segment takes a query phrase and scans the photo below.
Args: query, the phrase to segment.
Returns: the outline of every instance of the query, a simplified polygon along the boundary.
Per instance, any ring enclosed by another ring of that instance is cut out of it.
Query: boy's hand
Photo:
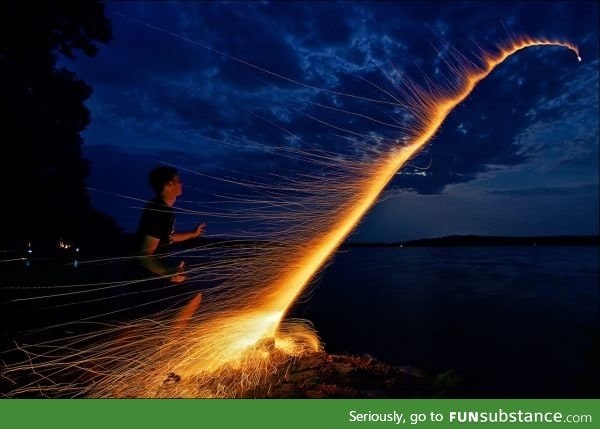
[[[181,283],[185,281],[186,280],[186,276],[183,272],[184,268],[184,261],[181,261],[178,266],[176,270],[176,274],[170,277],[170,281],[173,283]]]
[[[197,226],[193,232],[194,237],[197,237],[203,234],[205,230],[206,226],[205,222]]]

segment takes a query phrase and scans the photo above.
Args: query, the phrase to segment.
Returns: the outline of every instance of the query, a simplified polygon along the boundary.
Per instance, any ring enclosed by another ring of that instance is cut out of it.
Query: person
[[[171,283],[180,283],[186,280],[186,276],[183,270],[183,261],[175,268],[169,268],[156,257],[156,253],[163,253],[170,244],[184,241],[198,237],[205,232],[205,223],[199,224],[194,230],[187,232],[175,232],[175,217],[173,206],[176,200],[183,193],[183,185],[176,168],[167,166],[160,166],[151,170],[149,177],[150,184],[155,193],[155,197],[147,203],[142,213],[137,233],[137,249],[136,254],[141,264],[148,272],[161,276],[169,276]]]

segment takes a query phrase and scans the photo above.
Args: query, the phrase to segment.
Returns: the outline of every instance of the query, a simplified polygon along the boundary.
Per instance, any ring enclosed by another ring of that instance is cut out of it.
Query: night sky
[[[126,231],[135,231],[142,203],[124,197],[151,198],[146,173],[161,161],[208,175],[224,177],[259,176],[265,171],[284,174],[303,171],[301,166],[259,148],[261,144],[324,148],[343,154],[351,149],[348,132],[394,139],[397,130],[322,106],[357,112],[393,123],[394,106],[342,96],[335,92],[389,101],[407,78],[424,84],[426,75],[435,85],[445,78],[444,60],[454,48],[469,57],[480,47],[488,50],[511,34],[564,39],[578,45],[583,60],[580,64],[568,49],[541,47],[527,49],[501,65],[451,114],[426,150],[393,179],[381,201],[370,213],[352,238],[356,241],[393,241],[457,234],[524,235],[599,234],[598,43],[598,2],[531,2],[359,2],[226,2],[107,2],[105,11],[113,26],[113,40],[94,57],[60,62],[94,87],[94,93],[87,103],[93,119],[85,134],[84,156],[93,163],[88,185],[94,206],[114,217]],[[221,190],[204,176],[181,171],[186,190],[179,203],[184,206],[209,199]],[[314,90],[232,60],[232,56],[301,83],[330,91]],[[226,223],[208,223],[207,235],[235,233]],[[177,220],[182,226],[202,219]]]

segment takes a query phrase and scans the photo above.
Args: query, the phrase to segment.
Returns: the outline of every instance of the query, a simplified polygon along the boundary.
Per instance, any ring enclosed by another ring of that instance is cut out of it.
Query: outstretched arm
[[[202,223],[197,226],[193,231],[180,233],[174,233],[173,236],[173,242],[179,242],[195,238],[203,234],[206,227],[205,223]]]

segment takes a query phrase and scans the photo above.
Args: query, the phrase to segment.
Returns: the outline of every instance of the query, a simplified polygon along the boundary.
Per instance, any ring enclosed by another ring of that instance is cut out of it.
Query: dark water
[[[398,365],[411,365],[432,376],[452,369],[464,379],[451,395],[463,397],[600,397],[599,377],[600,357],[599,250],[598,246],[556,247],[533,247],[355,248],[339,253],[332,264],[323,271],[318,282],[295,308],[292,315],[309,319],[314,323],[329,353],[369,354],[385,362]],[[50,300],[13,303],[12,298],[43,294],[47,289],[3,289],[0,310],[5,319],[0,337],[0,348],[6,351],[16,338],[29,344],[44,340],[53,332],[42,330],[26,337],[19,334],[33,327],[47,327],[64,321],[81,320],[85,316],[152,301],[146,287],[134,285],[128,293],[120,289],[73,295]],[[17,272],[2,271],[3,286],[14,284],[39,285],[113,280],[115,269],[111,264],[104,267],[82,265],[76,269],[39,264]],[[197,284],[163,288],[155,292],[159,309],[179,306],[197,292]],[[69,326],[68,330],[85,329],[88,325]],[[118,319],[120,312],[110,316]],[[2,359],[11,359],[4,353]]]
[[[464,378],[462,394],[468,396],[503,397],[600,397],[599,380],[599,248],[595,246],[567,247],[539,247],[403,248],[353,248],[338,255],[332,265],[327,268],[305,302],[299,305],[294,314],[313,321],[329,352],[368,353],[383,361],[401,365],[412,365],[429,374],[436,374],[452,369]]]

